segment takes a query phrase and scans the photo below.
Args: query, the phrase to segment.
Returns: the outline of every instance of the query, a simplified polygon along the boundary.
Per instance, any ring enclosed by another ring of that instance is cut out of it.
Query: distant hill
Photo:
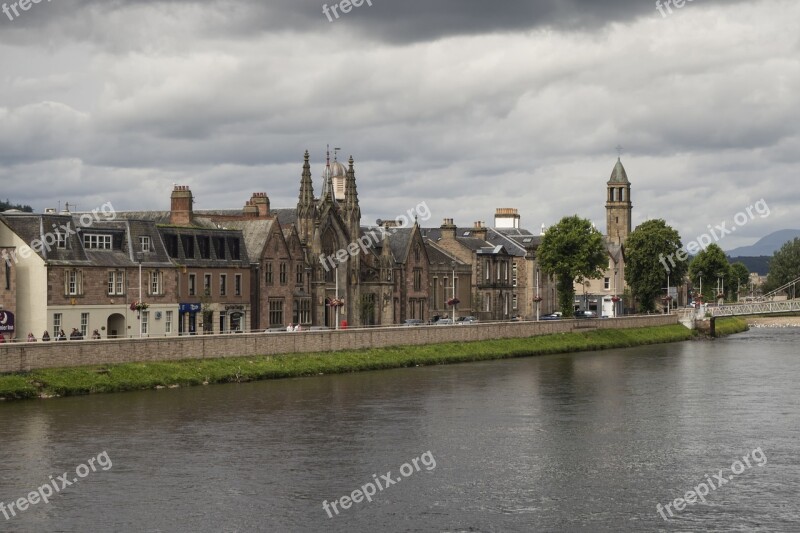
[[[748,269],[752,273],[756,273],[762,276],[767,276],[769,269],[768,263],[772,256],[763,256],[751,257],[741,256],[734,258],[729,258],[731,263],[742,262]]]
[[[800,236],[800,230],[795,230],[788,229],[776,231],[762,238],[757,242],[750,246],[739,247],[725,252],[730,257],[735,258],[746,257],[771,256],[786,243]]]

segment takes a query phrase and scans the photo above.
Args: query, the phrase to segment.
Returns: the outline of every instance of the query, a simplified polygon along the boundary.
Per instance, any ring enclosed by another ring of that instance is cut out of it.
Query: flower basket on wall
[[[454,306],[460,303],[460,300],[457,298],[451,298],[446,302],[448,306]]]
[[[725,296],[723,292],[722,294],[721,292],[716,295],[717,300],[718,299],[724,299]]]
[[[334,298],[330,300],[329,305],[331,307],[342,307],[346,304],[345,303],[343,298]]]
[[[611,298],[611,301],[615,303],[621,301],[621,298],[617,296],[615,296]]]
[[[149,308],[149,304],[145,302],[137,301],[133,301],[130,306],[130,309],[135,311],[140,312]]]
[[[541,296],[537,296],[533,298],[533,301],[536,303],[538,303],[544,300],[543,299]]]

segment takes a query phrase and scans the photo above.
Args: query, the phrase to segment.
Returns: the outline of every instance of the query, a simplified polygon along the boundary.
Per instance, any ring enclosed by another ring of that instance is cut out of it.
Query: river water
[[[760,329],[726,339],[490,362],[275,381],[0,404],[0,498],[10,519],[0,513],[0,531],[453,531],[800,531],[800,329]],[[705,491],[710,493],[692,504],[673,501],[691,490]],[[30,498],[29,493],[46,484],[59,487]],[[362,492],[376,492],[366,502]]]

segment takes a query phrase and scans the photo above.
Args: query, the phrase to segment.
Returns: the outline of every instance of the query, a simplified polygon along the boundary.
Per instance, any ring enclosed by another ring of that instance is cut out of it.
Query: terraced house
[[[97,330],[102,338],[217,333],[283,328],[290,323],[308,326],[365,325],[396,324],[408,318],[429,318],[429,261],[419,226],[383,228],[362,226],[352,156],[346,166],[328,155],[321,177],[321,195],[315,196],[308,152],[304,154],[298,202],[294,208],[272,209],[266,192],[253,193],[241,209],[197,210],[190,186],[175,185],[170,194],[170,211],[133,211],[113,213],[113,219],[96,217],[85,227],[87,213],[0,213],[0,245],[12,251],[51,239],[53,245],[34,247],[27,256],[11,262],[8,294],[3,293],[3,306],[16,309],[17,331],[50,332],[79,330],[85,338]],[[326,257],[340,257],[334,261],[322,261]]]

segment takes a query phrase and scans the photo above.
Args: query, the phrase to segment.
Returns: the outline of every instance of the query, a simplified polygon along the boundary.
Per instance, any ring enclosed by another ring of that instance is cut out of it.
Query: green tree
[[[786,243],[777,251],[769,262],[769,271],[767,281],[764,290],[766,292],[774,290],[800,277],[800,238],[796,238]],[[790,298],[794,295],[790,290],[787,294]]]
[[[710,244],[706,249],[699,252],[692,261],[689,267],[689,275],[695,287],[699,288],[701,284],[700,280],[702,277],[702,293],[704,301],[714,301],[716,298],[718,283],[722,282],[726,287],[730,287],[731,279],[730,264],[723,250],[717,244]]]
[[[731,282],[731,287],[735,295],[738,300],[741,290],[744,290],[746,293],[750,278],[750,273],[747,267],[743,262],[739,261],[740,262],[733,263],[730,268],[732,277]]]
[[[599,279],[608,263],[607,253],[602,234],[594,228],[589,220],[575,215],[561,219],[558,223],[547,230],[538,249],[538,259],[544,273],[555,277],[561,311],[564,317],[574,316],[573,306],[574,302],[574,282],[582,283],[587,279]]]
[[[17,204],[12,204],[8,198],[4,201],[0,201],[0,212],[12,209],[16,209],[25,212],[33,212],[33,208],[29,205]]]
[[[680,285],[687,271],[686,253],[682,249],[680,234],[661,219],[647,221],[637,227],[629,236],[626,242],[625,259],[625,279],[635,298],[639,302],[642,311],[653,312],[656,306],[656,298],[665,293],[668,277],[671,286]]]

